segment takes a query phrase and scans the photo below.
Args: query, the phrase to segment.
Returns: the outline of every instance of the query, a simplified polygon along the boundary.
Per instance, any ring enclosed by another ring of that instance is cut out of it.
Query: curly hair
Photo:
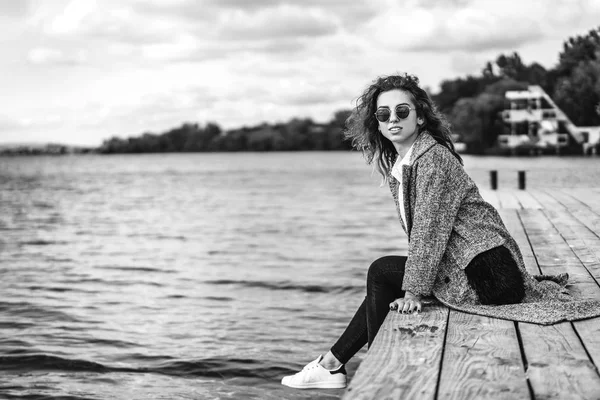
[[[427,92],[420,87],[418,78],[414,75],[404,74],[378,77],[363,93],[356,101],[356,106],[346,121],[346,129],[344,133],[345,138],[351,141],[353,147],[362,152],[368,164],[375,162],[375,166],[385,182],[397,156],[396,150],[392,143],[378,131],[378,122],[374,115],[376,111],[378,96],[383,92],[396,89],[402,90],[409,93],[416,107],[418,117],[422,118],[424,122],[419,127],[419,134],[424,131],[428,131],[437,142],[449,149],[462,165],[462,159],[455,150],[449,125],[445,118],[437,109]]]

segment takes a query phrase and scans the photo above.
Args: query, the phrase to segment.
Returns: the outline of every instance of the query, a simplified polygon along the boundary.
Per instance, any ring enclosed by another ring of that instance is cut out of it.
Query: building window
[[[529,123],[526,121],[522,122],[520,122],[515,124],[515,133],[518,135],[528,135],[529,133]]]
[[[529,103],[527,99],[518,99],[514,101],[514,109],[520,110],[527,109],[528,107],[528,103]]]
[[[559,121],[558,123],[558,127],[557,132],[560,133],[568,133],[568,130],[566,125],[564,121]]]
[[[542,118],[545,119],[552,119],[556,118],[556,114],[555,111],[544,111],[542,114]]]
[[[589,142],[589,132],[587,131],[581,131],[580,133],[584,139],[584,142]]]

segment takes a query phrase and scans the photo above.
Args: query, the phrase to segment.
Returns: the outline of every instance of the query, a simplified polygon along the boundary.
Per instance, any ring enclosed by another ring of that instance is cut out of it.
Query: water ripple
[[[339,293],[354,292],[358,293],[364,289],[362,286],[346,285],[329,285],[307,284],[302,284],[286,281],[273,282],[240,280],[232,280],[223,279],[219,280],[212,280],[204,281],[203,283],[214,285],[232,285],[250,288],[259,288],[273,290],[290,290],[311,293]]]
[[[37,305],[33,303],[25,302],[0,302],[0,312],[5,312],[8,314],[18,317],[34,318],[40,320],[60,321],[64,322],[77,323],[82,321],[66,313],[49,308]]]
[[[107,365],[97,362],[80,359],[66,358],[48,354],[29,354],[27,355],[8,355],[0,356],[0,371],[74,371],[84,371],[102,373],[118,372],[139,373],[156,373],[175,376],[213,377],[222,378],[238,378],[243,377],[268,378],[277,376],[289,371],[285,368],[264,363],[260,360],[236,358],[208,358],[196,360],[188,360],[164,361],[164,357],[150,357],[139,355],[130,356],[129,360],[136,359],[142,361],[153,361],[154,365],[144,366],[132,366],[128,367]]]

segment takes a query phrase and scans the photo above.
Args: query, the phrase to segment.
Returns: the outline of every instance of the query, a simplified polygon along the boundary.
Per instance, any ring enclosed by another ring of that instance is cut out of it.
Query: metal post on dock
[[[497,190],[497,175],[498,175],[496,170],[491,170],[490,173],[490,179],[491,189],[493,190]]]
[[[518,186],[520,190],[525,190],[526,184],[526,176],[525,171],[518,171]]]

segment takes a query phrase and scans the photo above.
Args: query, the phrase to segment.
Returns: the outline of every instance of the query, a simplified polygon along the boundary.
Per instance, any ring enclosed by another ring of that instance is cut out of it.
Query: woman
[[[389,310],[410,314],[423,311],[423,298],[432,295],[445,304],[459,310],[508,319],[542,323],[549,323],[598,315],[597,309],[569,315],[573,310],[556,305],[556,301],[571,300],[565,293],[566,275],[533,277],[526,272],[519,248],[508,232],[496,210],[481,197],[476,186],[462,168],[462,159],[454,149],[448,125],[416,78],[406,74],[378,78],[358,99],[356,108],[348,120],[346,135],[357,149],[363,152],[369,164],[373,163],[390,187],[401,224],[409,239],[408,256],[386,256],[373,262],[367,273],[367,295],[343,334],[325,356],[320,356],[294,375],[284,377],[281,384],[296,388],[342,388],[346,386],[346,372],[344,366],[365,344],[371,345]],[[518,308],[520,302],[540,302],[541,309]]]

